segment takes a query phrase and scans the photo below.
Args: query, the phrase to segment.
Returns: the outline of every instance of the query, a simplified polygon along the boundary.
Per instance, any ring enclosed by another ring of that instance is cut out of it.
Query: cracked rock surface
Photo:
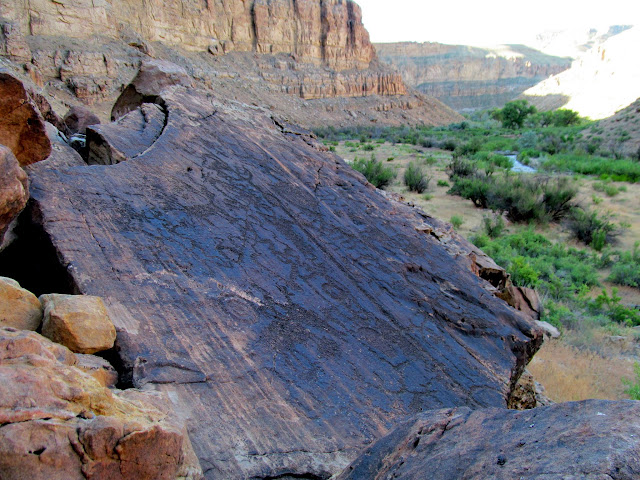
[[[438,229],[443,225],[418,210],[385,198],[338,157],[325,151],[311,135],[273,119],[269,112],[178,86],[157,96],[166,117],[162,131],[138,149],[117,148],[122,155],[117,164],[53,168],[45,162],[31,167],[33,210],[80,293],[101,296],[117,329],[116,347],[132,385],[166,392],[187,426],[206,478],[327,478],[341,471],[360,451],[399,422],[422,410],[462,405],[473,407],[504,407],[515,381],[543,338],[530,321],[487,290],[487,284],[472,273],[468,256],[452,254],[438,238],[417,228],[426,222]],[[134,145],[125,135],[139,135],[139,129],[119,129],[119,145]],[[108,128],[101,125],[102,141],[109,142]]]
[[[640,478],[640,402],[626,401],[587,400],[579,402],[570,402],[522,411],[498,409],[484,409],[473,411],[466,407],[425,412],[400,425],[364,451],[336,480],[381,480],[392,479],[415,480],[427,478],[435,480],[479,480],[489,478],[499,480],[524,479],[565,480],[569,479],[628,480]]]

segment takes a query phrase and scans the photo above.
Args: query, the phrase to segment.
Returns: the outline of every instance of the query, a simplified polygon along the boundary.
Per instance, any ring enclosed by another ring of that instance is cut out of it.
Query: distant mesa
[[[512,100],[529,88],[552,75],[567,69],[571,63],[570,59],[551,56],[522,45],[504,45],[493,48],[483,48],[458,45],[448,45],[436,43],[404,43],[374,44],[381,60],[389,63],[397,68],[408,85],[417,89],[423,93],[437,98],[457,111],[466,111],[503,106],[506,102]]]

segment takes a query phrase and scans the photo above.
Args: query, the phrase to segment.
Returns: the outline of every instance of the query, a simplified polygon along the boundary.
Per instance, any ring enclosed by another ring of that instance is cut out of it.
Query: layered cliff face
[[[292,53],[305,62],[325,65],[337,70],[367,68],[376,55],[362,22],[360,7],[351,0],[258,0],[248,1],[226,0],[199,1],[193,0],[182,1],[178,0],[138,2],[127,0],[73,0],[66,2],[54,2],[50,0],[1,0],[1,16],[18,23],[24,33],[39,36],[60,36],[83,39],[98,35],[115,38],[128,29],[132,29],[148,41],[157,41],[195,51],[204,51],[211,47],[219,47],[226,51],[254,51],[260,53]]]
[[[375,44],[380,59],[393,65],[400,71],[406,83],[424,93],[439,99],[451,107],[458,110],[489,108],[502,105],[507,101],[512,100],[525,90],[553,74],[559,73],[569,67],[570,59],[550,56],[521,45],[502,46],[491,49],[433,43],[404,43]]]
[[[170,60],[184,67],[199,85],[212,89],[225,98],[263,105],[307,127],[411,123],[418,124],[443,124],[459,121],[460,117],[441,103],[407,89],[400,75],[390,67],[379,62],[362,22],[360,8],[350,0],[258,0],[254,1],[222,0],[199,3],[193,1],[147,2],[74,0],[62,3],[49,0],[0,0],[0,54],[10,59],[16,67],[14,74],[24,74],[50,94],[49,101],[62,113],[78,101],[89,106],[105,120],[109,117],[110,106],[133,76],[144,59],[153,58]]]

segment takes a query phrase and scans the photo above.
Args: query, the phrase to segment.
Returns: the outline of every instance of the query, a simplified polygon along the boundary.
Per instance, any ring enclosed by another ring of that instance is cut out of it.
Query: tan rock
[[[10,149],[0,144],[0,249],[1,251],[4,236],[13,220],[25,207],[29,197],[29,187],[27,175],[20,165]]]
[[[118,381],[118,374],[111,364],[103,358],[94,355],[84,354],[77,354],[75,355],[77,362],[75,366],[84,372],[90,375],[98,381],[103,387],[115,387]]]
[[[0,72],[0,143],[10,148],[22,167],[42,160],[48,157],[51,152],[51,145],[46,133],[43,119],[37,107],[27,93],[23,84],[19,80],[7,73]]]
[[[44,312],[42,334],[48,338],[67,347],[71,350],[78,353],[93,353],[109,349],[113,346],[116,336],[115,328],[108,315],[105,305],[99,297],[78,295],[47,294],[40,297]]]
[[[0,22],[0,54],[5,55],[14,61],[21,62],[26,62],[31,60],[31,52],[18,24],[14,22]]]
[[[200,479],[202,475],[183,427],[168,410],[156,406],[169,404],[155,392],[123,392],[104,388],[96,379],[72,365],[77,360],[73,353],[35,333],[6,328],[0,328],[0,380],[3,386],[0,393],[0,479],[51,479],[55,480],[114,479]]]
[[[24,330],[36,330],[42,321],[43,315],[41,304],[35,295],[24,289],[14,280],[4,277],[0,277],[0,326],[9,327]]]

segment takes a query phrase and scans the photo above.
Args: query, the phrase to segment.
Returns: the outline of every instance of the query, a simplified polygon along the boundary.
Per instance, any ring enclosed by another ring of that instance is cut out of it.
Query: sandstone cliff
[[[433,43],[403,43],[375,44],[380,59],[393,65],[400,71],[407,85],[411,86],[428,95],[436,97],[456,110],[479,109],[501,106],[507,101],[514,99],[525,90],[551,75],[558,73],[569,67],[570,59],[550,56],[521,45],[500,46],[492,49]]]
[[[354,68],[365,70],[376,55],[361,20],[361,9],[351,0],[255,0],[247,1],[227,0],[199,1],[193,0],[181,1],[177,0],[140,2],[128,0],[74,0],[62,2],[47,0],[2,0],[0,13],[2,17],[17,22],[23,32],[37,36],[59,36],[81,39],[86,39],[96,35],[113,38],[128,30],[134,31],[146,41],[156,41],[190,50],[205,51],[210,48],[220,48],[226,52],[235,51],[266,53],[290,53],[296,55],[301,61],[322,64],[338,70]]]
[[[226,97],[271,106],[277,111],[304,125],[392,124],[407,123],[441,124],[458,120],[456,114],[437,102],[408,90],[398,73],[378,61],[367,32],[362,24],[360,8],[350,0],[260,0],[252,1],[222,0],[200,3],[195,1],[137,2],[118,0],[55,2],[51,0],[0,0],[0,53],[24,69],[33,81],[55,96],[51,103],[67,108],[77,101],[90,105],[105,119],[106,112],[121,90],[130,80],[145,57],[165,58],[180,64],[198,81]],[[313,99],[327,100],[310,104]]]

